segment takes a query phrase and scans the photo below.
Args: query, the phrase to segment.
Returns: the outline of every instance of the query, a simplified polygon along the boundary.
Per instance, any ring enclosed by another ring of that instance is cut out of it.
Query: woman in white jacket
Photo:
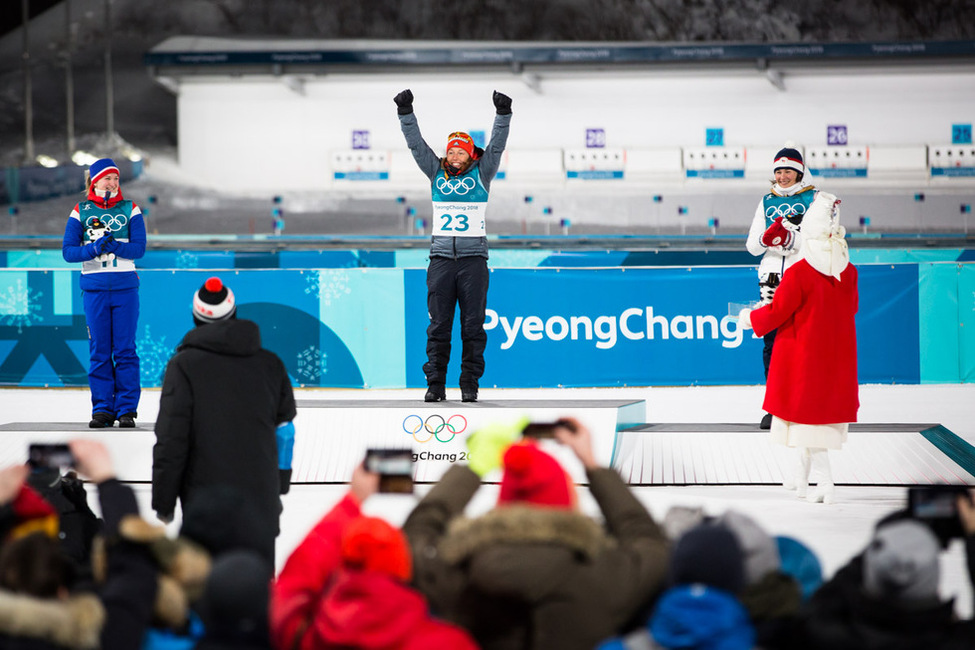
[[[816,187],[803,181],[805,169],[801,153],[789,142],[773,158],[774,179],[770,190],[758,203],[746,243],[746,249],[753,255],[762,256],[758,271],[761,303],[769,304],[786,269],[800,259],[800,233],[802,217],[812,203]],[[773,331],[764,336],[763,361],[766,380],[775,336]],[[769,429],[771,425],[771,415],[766,413],[759,424],[762,429]]]

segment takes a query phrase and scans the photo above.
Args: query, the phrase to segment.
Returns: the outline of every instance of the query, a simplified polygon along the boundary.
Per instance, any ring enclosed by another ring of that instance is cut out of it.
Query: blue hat
[[[802,155],[797,149],[789,147],[785,147],[778,152],[775,156],[773,164],[773,172],[778,169],[783,168],[793,169],[800,174],[804,174],[805,169]]]
[[[821,564],[813,551],[807,546],[798,540],[788,536],[776,536],[775,538],[781,561],[781,572],[791,576],[800,584],[802,600],[806,601],[823,583],[823,573]]]
[[[94,161],[89,167],[89,179],[92,186],[100,179],[108,174],[112,173],[119,174],[119,169],[113,160],[109,158],[105,158]]]

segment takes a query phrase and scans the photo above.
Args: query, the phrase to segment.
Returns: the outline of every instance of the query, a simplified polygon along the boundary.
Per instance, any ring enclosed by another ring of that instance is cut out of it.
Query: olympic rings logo
[[[118,232],[127,224],[128,218],[123,214],[105,214],[99,217],[95,216],[86,217],[85,228],[89,228],[96,219],[106,226],[111,232]]]
[[[769,218],[782,217],[787,217],[795,215],[804,215],[806,208],[805,204],[801,203],[797,203],[793,204],[784,204],[777,206],[771,206],[766,209],[765,216]]]
[[[405,432],[413,437],[416,442],[425,443],[435,438],[442,443],[451,442],[456,435],[464,432],[469,424],[463,415],[455,414],[445,418],[437,413],[429,416],[424,420],[420,415],[412,414],[405,418],[402,425]]]
[[[476,182],[473,178],[467,177],[456,179],[438,177],[436,184],[437,190],[444,194],[452,194],[465,195],[475,188]]]

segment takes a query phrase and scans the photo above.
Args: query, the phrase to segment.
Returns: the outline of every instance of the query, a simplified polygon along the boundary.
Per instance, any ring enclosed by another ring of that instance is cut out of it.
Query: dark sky
[[[0,11],[0,35],[6,34],[10,31],[19,27],[22,23],[23,11],[22,6],[23,0],[8,0],[3,11]],[[61,0],[28,0],[30,17],[33,18],[50,8],[60,3]]]

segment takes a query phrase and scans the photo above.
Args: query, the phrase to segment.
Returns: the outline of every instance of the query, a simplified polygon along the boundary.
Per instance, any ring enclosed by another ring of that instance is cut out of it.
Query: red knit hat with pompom
[[[504,472],[500,487],[499,503],[524,503],[541,506],[570,509],[576,507],[576,493],[572,481],[558,461],[539,447],[537,443],[529,440],[523,440],[508,447],[503,459]]]
[[[342,559],[346,566],[371,571],[378,571],[394,577],[407,583],[412,577],[412,559],[408,544],[402,532],[385,521],[374,517],[359,517],[350,523],[342,537]]]

